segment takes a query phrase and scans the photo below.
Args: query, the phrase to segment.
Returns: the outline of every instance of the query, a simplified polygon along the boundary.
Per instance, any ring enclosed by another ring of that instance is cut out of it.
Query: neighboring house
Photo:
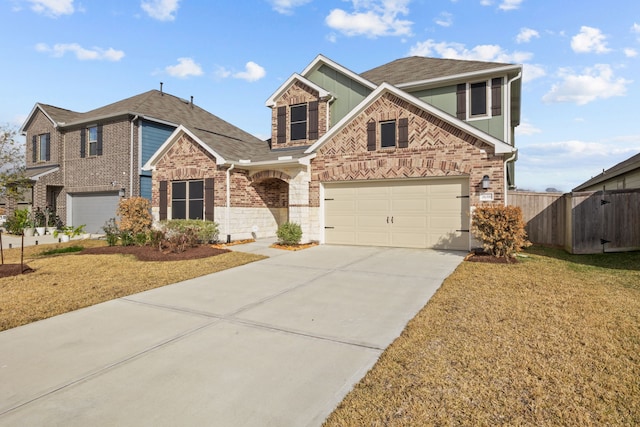
[[[21,133],[26,136],[26,155],[27,175],[33,183],[33,206],[43,208],[48,205],[59,215],[63,222],[76,226],[86,223],[86,231],[93,233],[102,232],[102,227],[109,218],[114,217],[120,196],[141,196],[151,199],[151,172],[142,171],[141,167],[172,133],[179,126],[197,133],[206,128],[209,132],[222,135],[229,140],[238,141],[247,146],[255,145],[266,146],[264,142],[222,120],[188,101],[157,90],[152,90],[85,113],[80,113],[40,103],[36,104],[21,129]]]
[[[211,131],[205,126],[198,128],[179,126],[145,164],[143,170],[153,171],[152,188],[153,213],[156,219],[190,217],[216,219],[227,239],[273,236],[278,226],[286,221],[300,223],[306,240],[316,240],[322,243],[456,249],[467,250],[472,244],[469,228],[472,207],[487,203],[506,203],[507,189],[514,186],[513,162],[517,159],[513,131],[520,121],[521,65],[415,57],[403,58],[363,73],[358,74],[319,54],[300,74],[294,74],[281,85],[266,102],[272,113],[272,144],[252,144]]]
[[[609,190],[628,189],[640,188],[640,153],[626,160],[617,164],[609,169],[605,170],[600,174],[583,183],[571,191],[575,192]]]

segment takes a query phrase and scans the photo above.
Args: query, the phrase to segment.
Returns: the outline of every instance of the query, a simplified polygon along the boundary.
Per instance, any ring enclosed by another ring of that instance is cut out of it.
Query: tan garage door
[[[408,180],[368,182],[325,183],[324,205],[325,217],[325,241],[329,244],[363,245],[420,248],[434,248],[467,250],[469,246],[469,199],[468,178],[450,179]]]

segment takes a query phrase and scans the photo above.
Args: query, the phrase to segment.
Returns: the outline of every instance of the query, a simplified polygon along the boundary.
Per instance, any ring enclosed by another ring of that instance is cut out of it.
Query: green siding
[[[336,97],[335,101],[331,104],[331,121],[330,126],[334,125],[345,116],[372,92],[371,90],[341,73],[323,64],[319,69],[309,74],[306,78],[330,92]]]

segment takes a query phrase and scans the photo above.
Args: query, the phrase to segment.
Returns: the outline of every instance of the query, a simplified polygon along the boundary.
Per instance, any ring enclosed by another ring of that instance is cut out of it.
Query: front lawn
[[[64,248],[75,246],[92,247],[107,245],[104,241],[89,240],[51,245],[30,246],[25,248],[25,263],[35,271],[21,275],[0,278],[0,331],[26,324],[31,322],[128,295],[234,267],[265,258],[264,256],[239,252],[230,252],[206,258],[177,261],[155,262],[143,262],[130,255],[85,255],[77,252],[64,254]],[[4,250],[4,264],[20,263],[20,248]],[[43,256],[42,252],[52,251],[50,256]]]
[[[575,256],[561,251],[534,247],[527,251],[520,263],[512,265],[471,263],[466,261],[455,271],[399,337],[383,354],[375,366],[343,401],[326,422],[325,426],[510,425],[640,425],[640,253]]]

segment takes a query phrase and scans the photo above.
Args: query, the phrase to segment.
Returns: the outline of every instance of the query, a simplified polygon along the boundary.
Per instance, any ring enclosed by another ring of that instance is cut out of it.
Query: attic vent
[[[251,160],[247,159],[239,159],[239,163],[242,164],[246,164],[251,163]]]
[[[279,155],[278,160],[292,160],[292,156],[280,156]]]

